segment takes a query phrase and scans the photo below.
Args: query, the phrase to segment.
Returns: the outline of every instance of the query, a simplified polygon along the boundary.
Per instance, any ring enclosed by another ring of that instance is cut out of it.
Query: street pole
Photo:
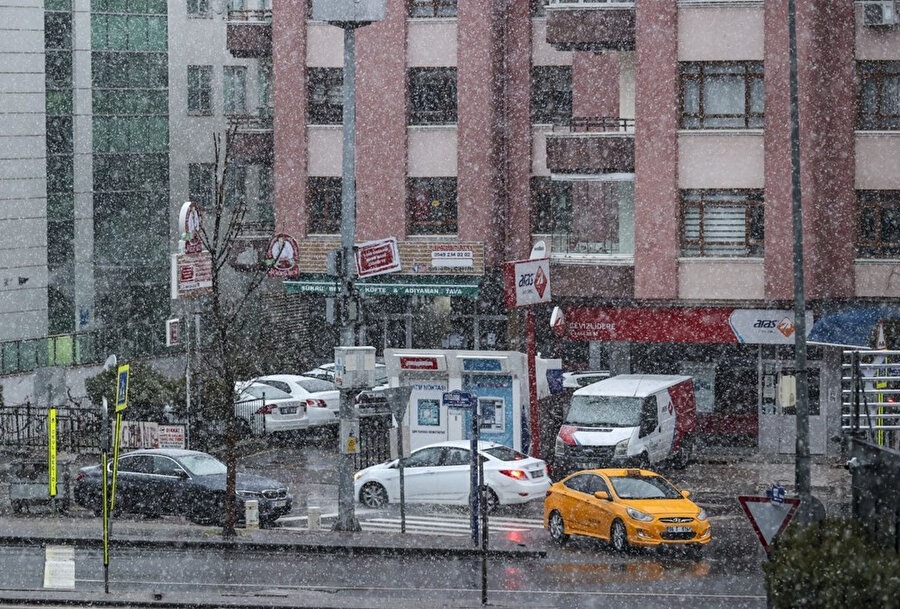
[[[192,366],[191,349],[191,330],[190,332],[191,320],[189,315],[185,315],[186,353],[187,358],[185,374],[185,379],[186,383],[185,388],[186,407],[185,414],[186,423],[185,428],[185,448],[190,449],[191,445],[190,440],[190,426],[191,422],[190,418],[191,406],[191,370]]]
[[[355,146],[355,48],[357,23],[341,23],[344,33],[343,101],[342,194],[341,217],[341,273],[340,308],[342,325],[340,339],[341,346],[356,346],[355,324],[358,312],[354,302],[355,259],[354,250],[356,227]],[[340,450],[339,462],[338,517],[333,528],[337,531],[360,531],[361,527],[355,516],[355,506],[353,492],[353,454]],[[351,424],[353,417],[352,392],[341,388],[339,412],[342,426]]]
[[[802,522],[810,522],[804,515],[812,515],[812,507],[809,440],[809,404],[806,331],[802,209],[800,160],[796,11],[795,0],[788,1],[789,56],[790,70],[789,96],[791,131],[791,177],[793,236],[793,267],[795,339],[796,408],[795,483],[802,507],[799,516]]]
[[[109,426],[108,403],[107,398],[103,395],[101,404],[102,412],[101,445],[102,453],[101,457],[102,477],[102,491],[103,541],[104,590],[108,595],[109,591],[109,508],[108,466],[109,438]]]
[[[529,307],[526,311],[526,340],[529,387],[529,411],[531,442],[531,456],[541,459],[540,442],[540,411],[538,402],[536,360],[536,340],[535,319],[533,309]]]

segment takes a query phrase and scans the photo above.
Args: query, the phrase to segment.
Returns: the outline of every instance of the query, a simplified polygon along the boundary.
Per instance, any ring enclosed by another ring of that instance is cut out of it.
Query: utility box
[[[312,0],[312,20],[347,23],[366,23],[384,21],[386,14],[386,0]]]
[[[355,389],[370,388],[374,386],[375,376],[375,355],[376,351],[374,347],[364,346],[360,347],[340,346],[335,348],[334,384],[340,389]]]

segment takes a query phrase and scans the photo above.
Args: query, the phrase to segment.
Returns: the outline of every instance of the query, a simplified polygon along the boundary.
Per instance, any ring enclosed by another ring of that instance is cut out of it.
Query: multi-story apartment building
[[[787,2],[682,0],[509,2],[436,0],[387,0],[387,19],[360,29],[357,38],[357,242],[391,236],[399,240],[403,271],[364,282],[367,342],[381,346],[489,347],[507,342],[507,316],[497,297],[501,262],[526,257],[532,243],[541,238],[550,244],[553,299],[566,313],[566,363],[624,371],[692,374],[697,381],[701,423],[710,433],[759,443],[766,451],[793,451],[793,410],[779,398],[792,381],[793,310]],[[830,336],[845,314],[862,320],[865,335],[878,317],[892,314],[871,306],[897,303],[897,235],[900,81],[900,28],[891,20],[875,23],[875,3],[835,1],[797,7],[806,288],[812,342],[867,342],[867,336]],[[301,241],[303,275],[286,290],[321,295],[333,286],[325,272],[325,252],[337,244],[341,174],[340,99],[342,40],[339,28],[311,20],[304,1],[297,0],[275,5],[271,39],[275,80],[275,198],[277,222]],[[811,346],[812,451],[825,453],[840,424],[839,349]]]

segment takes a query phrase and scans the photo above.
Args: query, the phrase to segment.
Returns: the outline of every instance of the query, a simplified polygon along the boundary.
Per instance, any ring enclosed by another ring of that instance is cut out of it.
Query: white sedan
[[[339,392],[333,382],[322,379],[296,375],[281,374],[263,376],[255,379],[255,383],[262,383],[286,393],[305,404],[310,427],[329,425],[337,425],[339,421]]]
[[[306,429],[310,426],[305,402],[294,398],[289,394],[269,385],[252,381],[235,383],[236,399],[234,405],[234,412],[238,425],[238,431],[241,436],[253,434],[257,435]]]
[[[453,505],[469,505],[471,451],[469,440],[436,443],[420,448],[404,459],[404,472],[405,500],[410,503],[435,503]],[[544,499],[551,483],[545,461],[530,457],[503,445],[490,442],[480,442],[478,452],[483,460],[485,481],[488,486],[488,509],[492,510],[498,505],[515,504]],[[379,508],[390,502],[399,502],[399,463],[395,460],[363,469],[355,474],[355,495],[366,507]]]

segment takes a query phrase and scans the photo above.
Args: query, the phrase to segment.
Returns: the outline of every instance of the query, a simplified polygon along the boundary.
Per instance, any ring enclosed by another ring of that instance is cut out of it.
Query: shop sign
[[[185,449],[185,427],[182,425],[158,425],[157,444],[156,448],[160,448]]]
[[[437,357],[400,357],[400,368],[404,370],[439,370],[439,363]]]
[[[565,310],[566,336],[571,340],[681,343],[746,344],[794,344],[793,312],[784,310],[754,310],[723,308],[649,308],[570,308]],[[807,332],[812,326],[812,313],[807,311]]]
[[[468,249],[459,249],[452,246],[435,246],[431,253],[431,264],[432,268],[474,268],[474,254],[472,250]]]
[[[354,283],[354,287],[362,296],[427,296],[478,297],[480,288],[477,277],[427,277],[402,275],[391,279],[362,280]],[[296,280],[284,281],[285,292],[290,293],[334,295],[338,293],[336,278],[323,275],[305,275]]]
[[[202,295],[212,290],[212,261],[210,253],[205,251],[198,254],[185,255],[177,254],[172,256],[172,299]]]
[[[181,236],[179,242],[179,249],[181,254],[198,254],[202,251],[201,230],[201,221],[202,217],[200,209],[197,204],[190,202],[185,202],[180,209],[179,218],[179,226],[181,230]]]
[[[503,264],[504,286],[505,303],[508,308],[514,308],[550,302],[551,298],[550,279],[550,258],[508,262]]]
[[[299,276],[299,249],[296,240],[290,235],[283,233],[276,233],[270,240],[266,251],[265,262],[268,277],[281,278],[295,278]]]
[[[391,237],[359,244],[356,251],[356,265],[357,275],[361,278],[396,272],[401,270],[401,262],[396,238]]]

